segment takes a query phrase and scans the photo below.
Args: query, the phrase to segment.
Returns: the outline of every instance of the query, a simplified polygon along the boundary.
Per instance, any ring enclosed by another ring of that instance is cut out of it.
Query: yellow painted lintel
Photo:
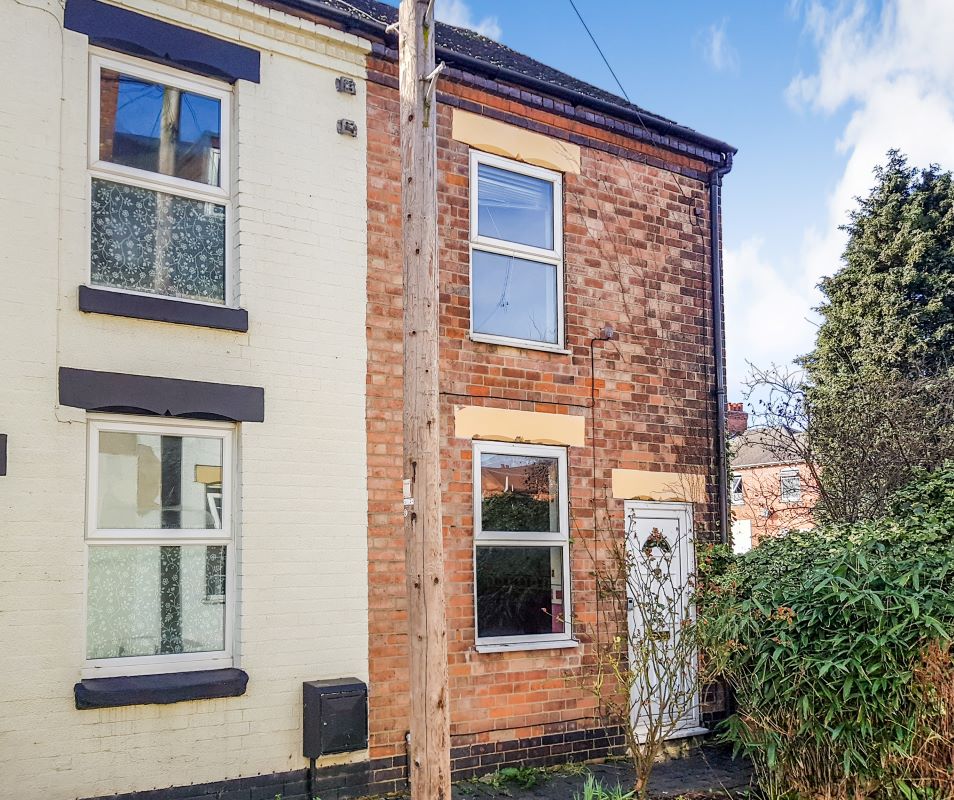
[[[663,472],[627,469],[612,469],[612,489],[614,498],[636,500],[648,500],[677,502],[705,502],[705,475],[682,472]]]
[[[585,419],[581,416],[522,411],[475,406],[460,406],[455,409],[455,436],[462,438],[555,445],[580,446],[585,445]]]
[[[528,130],[480,115],[458,109],[453,109],[452,126],[452,138],[465,143],[476,149],[531,164],[566,173],[580,174],[581,169],[581,151],[578,145]]]

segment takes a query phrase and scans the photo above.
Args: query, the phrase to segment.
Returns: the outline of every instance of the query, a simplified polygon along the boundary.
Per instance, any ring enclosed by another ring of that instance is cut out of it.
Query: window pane
[[[553,265],[473,249],[472,257],[472,302],[473,328],[475,332],[554,344],[558,342],[557,287],[557,268]]]
[[[796,474],[794,475],[782,475],[781,480],[781,492],[783,500],[796,500],[800,499],[800,476]]]
[[[554,246],[554,186],[552,182],[483,164],[478,164],[478,235],[551,250]]]
[[[108,431],[100,431],[98,458],[98,512],[97,527],[101,529],[221,529],[222,467],[222,440],[217,438],[170,436]]]
[[[477,547],[476,552],[477,629],[477,637],[488,637],[561,633],[565,631],[562,547]]]
[[[560,532],[558,476],[558,459],[547,457],[481,453],[481,526],[483,531],[530,532]]]
[[[100,160],[216,186],[221,185],[220,170],[221,140],[221,102],[216,99],[109,70],[104,68],[101,72],[100,101]]]
[[[206,546],[206,600],[212,602],[224,602],[226,575],[226,546]]]
[[[225,206],[171,195],[142,188],[95,179],[92,183],[91,248],[91,279],[93,284],[189,299],[225,302]]]
[[[90,547],[87,610],[87,657],[91,659],[218,651],[224,650],[225,608],[221,602],[206,602],[206,578],[207,550],[221,548],[204,546],[112,545]]]

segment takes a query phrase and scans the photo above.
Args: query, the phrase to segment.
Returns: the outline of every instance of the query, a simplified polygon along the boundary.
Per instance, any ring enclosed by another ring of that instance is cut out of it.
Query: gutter
[[[651,129],[660,136],[671,136],[689,142],[707,150],[727,156],[738,151],[736,147],[645,111],[639,111],[607,101],[601,100],[565,87],[561,87],[507,68],[494,65],[476,58],[437,46],[437,53],[448,61],[483,73],[495,78],[502,78],[511,83],[525,86],[569,102],[575,105],[587,107],[599,112],[634,123],[638,126]]]
[[[438,59],[514,84],[536,90],[578,106],[582,106],[635,124],[648,129],[661,137],[674,137],[716,154],[720,154],[731,163],[731,156],[738,151],[734,146],[648,112],[591,97],[575,90],[555,85],[534,77],[437,45],[436,52]],[[299,9],[333,21],[341,25],[345,32],[377,35],[380,39],[396,41],[396,32],[388,31],[385,23],[325,5],[319,0],[270,0],[267,5]],[[692,152],[690,148],[679,148],[671,145],[667,148],[704,158],[702,154]]]
[[[713,318],[714,358],[716,373],[716,443],[718,455],[718,495],[720,538],[721,544],[727,544],[729,540],[728,466],[726,413],[727,401],[724,342],[722,253],[720,232],[721,224],[721,192],[722,178],[731,171],[733,151],[726,153],[723,165],[712,170],[709,174],[711,277],[713,299]]]

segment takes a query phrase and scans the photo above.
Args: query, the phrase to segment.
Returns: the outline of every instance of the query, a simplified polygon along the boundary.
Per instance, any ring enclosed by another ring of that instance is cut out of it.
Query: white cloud
[[[717,25],[710,25],[706,31],[703,46],[703,52],[706,59],[715,70],[722,72],[737,72],[739,65],[739,57],[736,50],[729,41],[726,32],[727,20],[723,20]]]
[[[464,0],[438,0],[435,9],[435,15],[442,22],[459,27],[467,28],[491,39],[499,40],[503,33],[495,16],[486,16],[479,20],[475,20],[471,9]]]
[[[879,16],[861,0],[832,9],[815,0],[805,11],[806,26],[819,48],[819,66],[815,74],[795,76],[786,93],[791,104],[819,113],[830,113],[849,108],[850,117],[835,147],[848,157],[843,173],[827,200],[828,221],[823,231],[806,231],[804,267],[809,277],[815,280],[837,269],[846,234],[836,228],[847,220],[847,212],[855,206],[854,198],[865,195],[872,186],[874,166],[884,162],[887,149],[897,148],[908,155],[912,165],[925,166],[935,161],[948,168],[954,167],[954,28],[954,4],[947,0],[887,0]]]
[[[764,253],[764,240],[754,237],[744,240],[738,248],[727,248],[724,253],[724,275],[727,351],[727,375],[730,394],[737,394],[748,372],[747,362],[763,367],[779,361],[789,361],[794,355],[806,352],[811,348],[815,333],[814,316],[809,310],[813,303],[811,282],[786,270],[784,264],[775,263]],[[739,399],[730,395],[730,400]]]
[[[764,366],[773,361],[786,362],[812,348],[814,331],[812,324],[803,320],[822,299],[814,287],[820,278],[838,269],[847,234],[839,230],[855,205],[854,197],[867,195],[873,183],[872,168],[884,162],[887,150],[897,148],[908,155],[911,165],[924,166],[935,162],[954,169],[954,3],[949,0],[885,0],[880,12],[863,0],[841,0],[833,5],[814,0],[793,0],[789,9],[800,16],[819,53],[816,71],[795,76],[785,93],[792,107],[811,113],[828,114],[847,110],[848,120],[832,148],[845,156],[844,168],[827,197],[818,198],[825,208],[825,223],[803,231],[801,249],[794,254],[774,253],[767,255],[759,239],[748,239],[736,250],[725,251],[726,305],[730,385],[735,391],[743,371],[742,358]]]

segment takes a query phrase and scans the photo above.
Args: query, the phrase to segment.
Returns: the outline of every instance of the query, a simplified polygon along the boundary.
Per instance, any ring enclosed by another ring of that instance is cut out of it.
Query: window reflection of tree
[[[533,532],[553,531],[557,529],[556,478],[555,462],[550,458],[521,463],[510,463],[490,468],[500,482],[500,488],[483,492],[481,515],[482,529],[486,531]]]

